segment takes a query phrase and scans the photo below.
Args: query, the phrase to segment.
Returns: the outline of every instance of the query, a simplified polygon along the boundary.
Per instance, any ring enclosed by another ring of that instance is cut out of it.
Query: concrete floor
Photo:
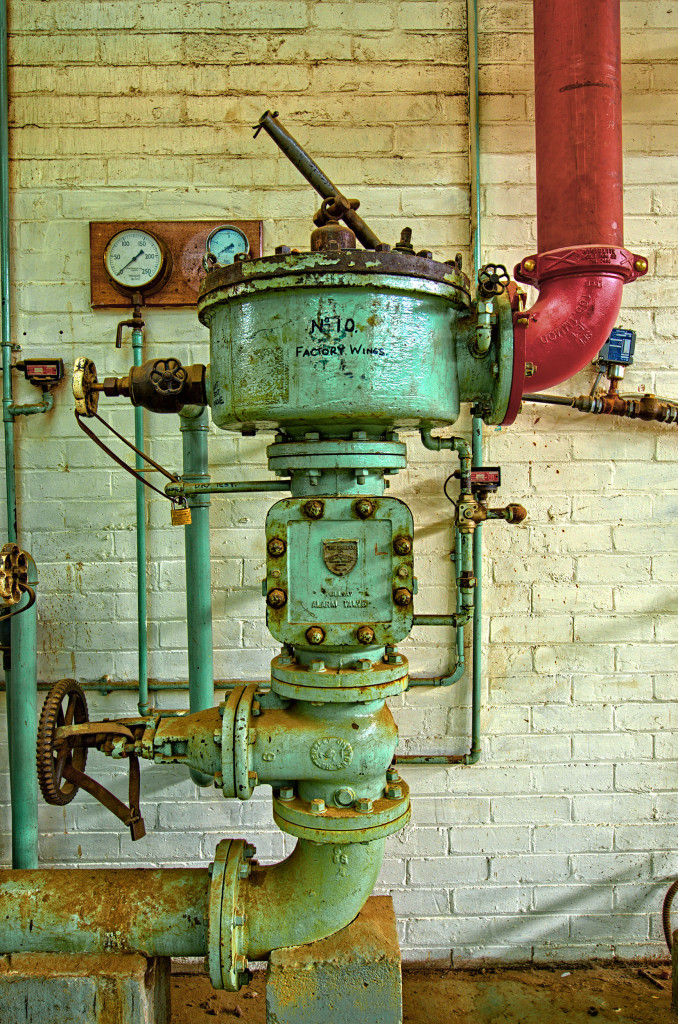
[[[406,969],[403,976],[405,1024],[582,1024],[593,1020],[621,1024],[670,1024],[678,1019],[671,1009],[670,967],[668,963],[641,967],[593,964],[588,966],[434,971]],[[210,1024],[216,1019],[224,1023],[237,1019],[243,1024],[265,1024],[264,971],[256,971],[252,984],[237,994],[215,992],[204,974],[177,974],[172,977],[172,1024]]]

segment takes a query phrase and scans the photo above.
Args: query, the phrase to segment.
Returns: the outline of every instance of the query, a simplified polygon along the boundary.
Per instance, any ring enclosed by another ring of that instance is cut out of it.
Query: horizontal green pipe
[[[108,682],[100,681],[79,682],[80,687],[86,691],[96,691],[105,695],[112,692],[138,692],[138,681],[112,681]],[[167,682],[157,682],[149,683],[149,692],[168,690],[189,691],[189,681],[169,681]],[[232,689],[236,685],[249,685],[251,681],[222,681],[216,680],[214,684],[216,690]],[[42,681],[37,684],[37,690],[42,691],[50,691],[55,684],[51,682]],[[270,684],[270,679],[257,681],[259,686],[268,688]],[[5,684],[0,681],[0,693],[5,689]]]
[[[14,417],[22,415],[28,415],[44,413],[51,411],[54,404],[54,398],[51,391],[46,391],[41,402],[37,403],[17,404],[11,404],[9,407],[9,413]]]
[[[468,612],[454,613],[446,615],[413,615],[413,626],[445,626],[456,627],[461,626],[470,621],[471,613],[469,610]]]
[[[136,869],[84,869],[17,871],[0,870],[0,954],[32,952],[102,953],[136,951],[152,956],[205,956],[207,951],[207,930],[209,873],[207,869]]]
[[[232,482],[218,482],[187,484],[179,483],[170,483],[165,488],[166,495],[171,498],[179,498],[190,495],[219,493],[262,492],[290,491],[292,482],[288,479],[273,479],[267,480]]]

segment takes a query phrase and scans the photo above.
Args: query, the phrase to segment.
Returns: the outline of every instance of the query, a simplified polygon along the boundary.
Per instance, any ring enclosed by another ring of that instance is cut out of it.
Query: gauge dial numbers
[[[206,251],[203,261],[203,266],[206,271],[219,267],[227,266],[233,264],[237,255],[243,254],[247,255],[250,250],[250,243],[245,233],[233,225],[220,225],[211,232],[206,241]]]
[[[104,266],[107,276],[116,289],[125,293],[156,291],[165,283],[171,269],[171,259],[167,250],[163,243],[151,233],[140,229],[125,229],[113,236],[106,246],[103,258]]]

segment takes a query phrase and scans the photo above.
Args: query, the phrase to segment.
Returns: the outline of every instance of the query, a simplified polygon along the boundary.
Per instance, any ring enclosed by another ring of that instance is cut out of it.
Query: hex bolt
[[[396,537],[393,543],[394,549],[397,554],[403,556],[410,554],[412,550],[412,541],[410,537],[403,535],[401,535]]]
[[[281,608],[286,604],[287,598],[285,591],[279,588],[274,588],[269,591],[266,597],[267,604],[273,608]]]
[[[409,575],[409,570],[407,566],[403,565],[398,568],[396,575],[401,579],[406,579]]]
[[[634,269],[638,272],[642,273],[646,271],[648,267],[647,261],[643,258],[637,258],[634,263]]]
[[[238,877],[243,880],[249,877],[251,873],[251,867],[249,862],[244,862],[239,866],[238,873]]]
[[[358,628],[357,633],[357,639],[360,644],[367,645],[373,642],[375,634],[373,629],[370,626],[364,625]]]
[[[398,653],[397,648],[393,647],[387,647],[386,649],[385,660],[387,664],[396,665],[400,665],[404,662],[402,656]]]
[[[286,550],[286,543],[280,538],[274,537],[269,540],[267,547],[268,552],[272,557],[277,558],[283,555]]]
[[[246,844],[244,850],[244,856],[246,860],[251,860],[256,853],[256,848],[251,844]]]
[[[321,644],[325,638],[325,632],[320,626],[312,626],[307,630],[305,635],[308,642],[313,645]]]
[[[295,795],[293,787],[289,786],[283,786],[279,791],[278,795],[280,800],[287,801],[293,800]]]
[[[378,243],[375,247],[375,252],[387,252],[391,251],[391,245],[386,243]]]
[[[400,781],[399,771],[395,768],[392,767],[386,770],[386,778],[388,782],[395,782]]]
[[[524,374],[526,378],[532,377],[536,374],[537,370],[537,366],[531,362],[527,362],[525,365],[525,369]]]
[[[387,784],[385,792],[387,798],[392,799],[400,799],[402,796],[402,787],[394,784]]]
[[[372,515],[375,510],[375,506],[373,502],[365,498],[356,502],[354,508],[356,513],[360,518],[365,519]]]
[[[286,245],[279,245],[275,247],[274,251],[276,255],[287,255],[291,253],[291,247]]]
[[[397,588],[393,594],[393,599],[395,604],[402,607],[407,607],[412,601],[412,594],[410,590],[406,588]]]
[[[325,671],[325,662],[319,659],[315,659],[310,662],[309,667],[310,671],[321,672]]]
[[[536,269],[536,262],[533,258],[529,258],[523,261],[523,270],[530,273]]]
[[[365,797],[358,797],[355,802],[355,808],[358,812],[365,813],[370,813],[373,808],[373,803],[372,799]]]
[[[313,798],[310,802],[310,810],[312,814],[323,814],[326,809],[326,805],[324,799],[320,798]]]
[[[251,787],[254,788],[258,785],[258,774],[253,771],[248,771],[248,782]]]
[[[432,251],[423,249],[416,253],[417,257],[428,259],[428,260],[432,259]]]
[[[251,712],[254,717],[261,715],[261,706],[259,701],[254,700],[252,704]]]
[[[321,500],[313,499],[306,502],[302,507],[302,511],[305,516],[310,519],[318,519],[322,517],[324,513],[324,504]]]
[[[355,661],[355,670],[360,671],[369,671],[372,667],[372,662],[367,658],[360,658]]]
[[[352,806],[355,800],[355,792],[349,787],[340,787],[334,794],[334,801],[337,806],[346,808]]]
[[[239,974],[244,973],[249,973],[246,971],[247,963],[245,956],[239,953],[234,959],[234,968]]]

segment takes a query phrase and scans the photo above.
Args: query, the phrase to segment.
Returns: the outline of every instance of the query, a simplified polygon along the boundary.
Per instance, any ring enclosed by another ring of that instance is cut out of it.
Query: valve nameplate
[[[413,588],[412,515],[405,503],[394,498],[370,497],[371,512],[364,517],[358,514],[356,497],[343,496],[314,499],[283,499],[269,511],[266,527],[268,549],[266,593],[274,592],[279,603],[268,601],[267,624],[273,636],[285,643],[308,646],[307,629],[320,625],[324,634],[322,644],[358,647],[357,629],[366,624],[374,631],[373,645],[393,644],[408,634],[412,625],[412,604],[399,604],[394,598],[394,592]],[[309,504],[322,506],[322,514],[312,518],[307,514]],[[404,553],[397,552],[396,540],[408,539]]]

